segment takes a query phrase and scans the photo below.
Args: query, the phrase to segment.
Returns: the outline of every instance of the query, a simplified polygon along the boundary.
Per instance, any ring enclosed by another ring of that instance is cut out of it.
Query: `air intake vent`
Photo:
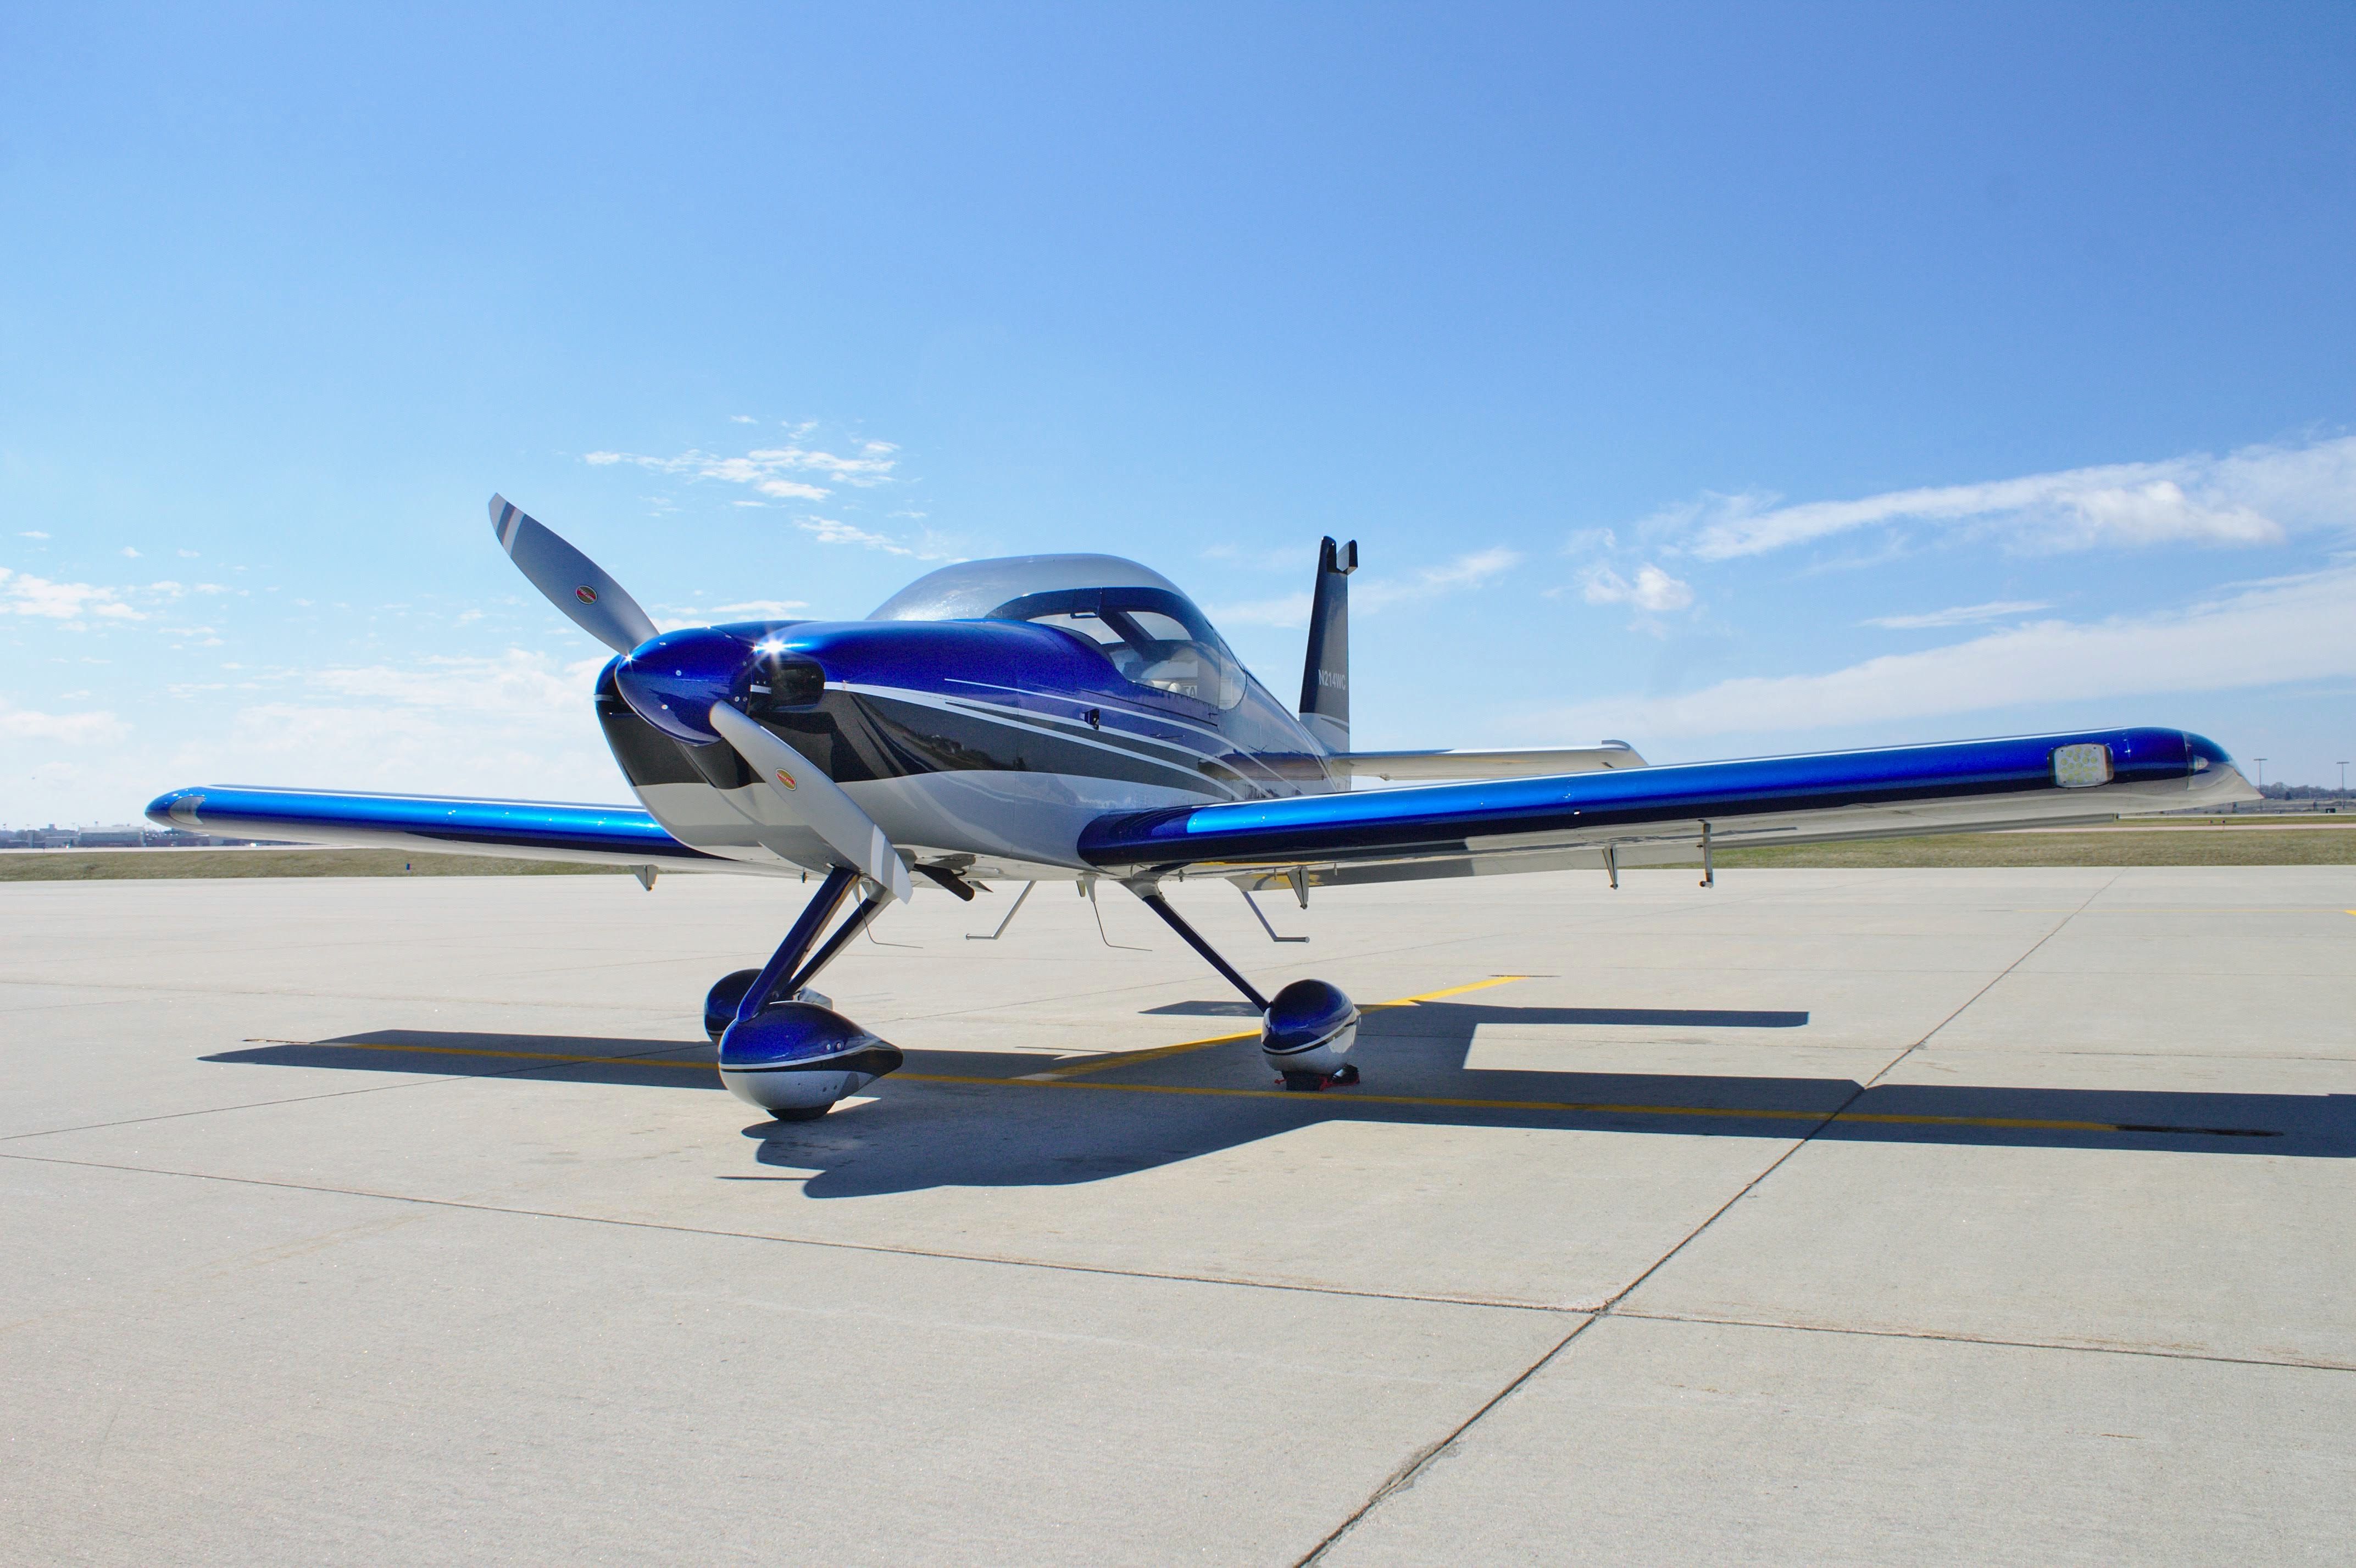
[[[757,668],[750,684],[748,708],[756,716],[765,713],[807,709],[819,701],[824,693],[825,674],[820,665],[807,661],[782,661]]]

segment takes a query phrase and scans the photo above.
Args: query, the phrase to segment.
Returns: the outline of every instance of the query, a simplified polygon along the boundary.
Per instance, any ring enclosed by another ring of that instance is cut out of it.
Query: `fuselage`
[[[1076,844],[1087,823],[1108,812],[1321,794],[1339,786],[1324,749],[1276,698],[1238,667],[1227,705],[1131,678],[1088,639],[1055,626],[1014,620],[744,623],[700,630],[823,675],[791,693],[808,700],[753,706],[755,719],[841,785],[897,845],[928,862],[988,874],[1087,870]],[[793,827],[733,748],[668,732],[638,715],[618,688],[624,660],[614,660],[598,682],[597,713],[619,766],[649,812],[685,844],[733,859],[774,862],[778,836]]]

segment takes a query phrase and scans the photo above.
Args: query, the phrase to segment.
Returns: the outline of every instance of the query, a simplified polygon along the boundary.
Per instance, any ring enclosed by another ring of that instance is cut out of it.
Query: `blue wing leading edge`
[[[157,824],[222,835],[339,846],[403,848],[430,852],[473,852],[516,858],[624,865],[747,869],[680,844],[647,812],[634,807],[236,786],[209,786],[171,791],[151,803],[145,815]]]
[[[1119,876],[1224,873],[1323,864],[1308,880],[1338,883],[1601,864],[1607,845],[1620,865],[1690,858],[1701,835],[1724,847],[2109,821],[2126,814],[2185,808],[2253,795],[2215,743],[2177,730],[2127,729],[1668,766],[1183,807],[1105,816],[1083,833],[1080,851],[1092,866]]]

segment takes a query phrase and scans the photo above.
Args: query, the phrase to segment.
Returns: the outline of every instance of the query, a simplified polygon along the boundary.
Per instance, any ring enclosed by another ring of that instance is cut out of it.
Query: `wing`
[[[158,825],[232,836],[322,845],[402,848],[421,851],[705,870],[759,871],[761,868],[704,854],[675,840],[648,812],[634,807],[231,786],[209,786],[172,791],[151,802],[145,815]]]
[[[1352,752],[1331,755],[1325,761],[1336,773],[1354,777],[1414,781],[1496,779],[1554,775],[1646,766],[1644,759],[1623,742],[1606,742],[1596,746],[1571,748]]]
[[[1704,837],[1719,848],[2092,822],[2257,797],[2223,752],[2207,740],[2174,730],[2132,729],[1373,791],[1109,815],[1092,821],[1079,839],[1082,858],[1119,876],[1218,875],[1254,884],[1301,869],[1311,882],[1346,883],[1602,865],[1608,849],[1617,865],[1694,858]]]

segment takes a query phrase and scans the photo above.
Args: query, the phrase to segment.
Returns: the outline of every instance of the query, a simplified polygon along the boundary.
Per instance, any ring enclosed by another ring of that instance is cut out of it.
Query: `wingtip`
[[[167,791],[148,804],[145,815],[149,821],[165,827],[192,827],[199,826],[196,814],[202,802],[202,794],[196,788],[180,788]]]

